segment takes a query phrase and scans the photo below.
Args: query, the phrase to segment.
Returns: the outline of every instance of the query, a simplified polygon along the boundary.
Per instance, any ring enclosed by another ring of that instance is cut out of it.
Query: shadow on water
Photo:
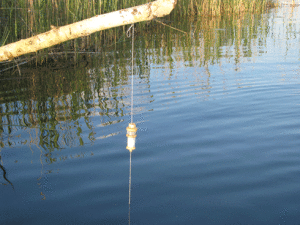
[[[0,144],[1,148],[19,145],[38,146],[42,148],[48,164],[58,159],[51,155],[53,151],[76,146],[82,146],[89,143],[94,143],[97,138],[104,138],[119,134],[118,130],[101,135],[96,134],[95,127],[101,127],[101,131],[111,125],[123,122],[125,116],[129,115],[130,93],[129,79],[131,71],[130,65],[131,55],[131,41],[124,36],[120,36],[114,45],[106,48],[100,52],[92,52],[82,49],[84,51],[59,52],[54,49],[49,49],[46,57],[34,56],[18,69],[13,63],[2,65],[0,76],[1,83],[0,100]],[[186,21],[173,21],[161,20],[165,23],[188,33],[184,34],[154,21],[137,25],[135,45],[135,72],[138,76],[138,82],[149,84],[151,66],[163,65],[171,70],[175,67],[203,67],[206,72],[206,77],[201,77],[201,82],[205,84],[202,88],[209,90],[210,86],[210,72],[207,66],[215,64],[221,64],[223,60],[232,61],[237,71],[241,62],[257,55],[263,54],[259,47],[265,45],[265,38],[269,30],[267,19],[261,15],[245,14],[241,16],[225,16],[221,18],[204,18]],[[140,102],[152,100],[140,98]],[[87,39],[80,39],[79,42],[85,42]],[[168,77],[172,73],[163,73]],[[95,44],[91,42],[91,47]]]

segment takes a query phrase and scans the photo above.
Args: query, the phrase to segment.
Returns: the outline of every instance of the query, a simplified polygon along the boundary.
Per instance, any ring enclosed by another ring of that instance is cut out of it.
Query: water
[[[176,44],[188,39],[173,39],[176,47],[160,46],[154,48],[140,47],[138,38],[136,43],[137,64],[134,85],[134,120],[139,127],[136,148],[132,153],[132,182],[130,224],[300,224],[299,191],[300,155],[298,147],[300,143],[298,114],[299,110],[299,61],[300,15],[299,8],[282,7],[263,16],[253,27],[257,27],[257,31],[251,33],[249,26],[240,30],[216,28],[215,35],[205,39],[205,35],[195,28],[189,46]],[[1,178],[1,195],[0,224],[128,224],[129,153],[126,149],[126,128],[130,120],[130,80],[120,72],[122,65],[130,71],[130,51],[127,58],[117,60],[111,52],[111,61],[105,69],[98,64],[67,71],[58,69],[42,72],[38,69],[29,70],[34,79],[21,79],[11,83],[6,79],[1,81],[2,90],[0,95],[2,118],[2,123],[16,126],[1,125],[1,162],[7,174]],[[205,47],[208,41],[220,40],[220,46]],[[220,39],[218,35],[231,35],[235,38]],[[159,36],[148,41],[159,42]],[[252,34],[252,39],[244,38],[246,34]],[[22,76],[27,76],[24,68]]]

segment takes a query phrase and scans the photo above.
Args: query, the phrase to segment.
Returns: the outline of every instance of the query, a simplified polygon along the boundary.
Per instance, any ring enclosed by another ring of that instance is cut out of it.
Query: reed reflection
[[[130,101],[129,102],[130,90],[129,83],[131,51],[131,42],[120,36],[116,44],[100,52],[72,52],[61,54],[57,52],[51,52],[20,67],[21,76],[16,68],[1,72],[0,112],[1,121],[0,126],[0,143],[2,148],[12,146],[17,142],[25,145],[31,143],[31,139],[36,134],[36,145],[41,146],[49,163],[55,162],[52,152],[69,147],[80,146],[119,134],[120,129],[107,129],[125,121],[123,117],[129,115]],[[223,60],[232,62],[238,71],[242,62],[263,53],[259,47],[265,45],[265,38],[269,30],[266,16],[245,14],[237,16],[225,16],[217,18],[186,20],[164,22],[188,33],[188,35],[155,22],[137,24],[135,35],[136,85],[137,98],[134,112],[138,113],[147,110],[151,110],[151,102],[155,101],[151,91],[150,75],[155,69],[160,73],[156,80],[172,78],[175,70],[193,68],[194,72],[190,72],[186,75],[190,81],[186,83],[179,82],[171,90],[164,81],[160,87],[160,93],[167,98],[175,98],[185,95],[202,93],[198,96],[204,99],[210,96],[211,82],[210,65],[222,65]],[[17,133],[22,131],[28,134],[25,138],[18,137]],[[90,46],[97,44],[90,41]],[[189,90],[192,86],[194,91]]]

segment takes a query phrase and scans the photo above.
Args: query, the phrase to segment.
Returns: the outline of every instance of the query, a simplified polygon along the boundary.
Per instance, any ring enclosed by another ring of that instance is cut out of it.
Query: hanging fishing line
[[[128,221],[129,225],[130,225],[130,214],[131,194],[131,158],[132,152],[135,148],[135,141],[137,128],[135,124],[134,122],[133,124],[133,83],[134,71],[133,66],[134,62],[134,24],[132,24],[126,33],[127,37],[132,37],[132,47],[131,52],[132,52],[131,56],[132,60],[131,65],[131,121],[126,129],[127,131],[127,135],[126,133],[127,139],[127,145],[126,149],[128,149],[130,153],[129,172],[129,192],[128,211]],[[129,32],[132,31],[132,33]]]
[[[131,65],[131,123],[133,123],[133,74],[134,76],[133,71],[133,65],[134,61],[133,63],[134,51],[134,24],[132,24],[129,28],[126,33],[127,37],[132,37],[132,45],[131,54],[132,52],[131,57],[132,60]],[[132,34],[129,32],[132,31]]]

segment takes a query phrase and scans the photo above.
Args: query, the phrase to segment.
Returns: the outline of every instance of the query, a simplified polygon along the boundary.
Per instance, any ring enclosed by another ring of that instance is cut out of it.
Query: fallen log
[[[58,27],[52,26],[50,31],[25,39],[0,47],[0,61],[11,60],[19,56],[30,53],[56,45],[66,41],[89,35],[95,32],[111,28],[144,21],[148,21],[156,18],[165,16],[171,13],[177,2],[177,0],[158,0],[146,4],[109,13],[95,16],[69,25]]]

